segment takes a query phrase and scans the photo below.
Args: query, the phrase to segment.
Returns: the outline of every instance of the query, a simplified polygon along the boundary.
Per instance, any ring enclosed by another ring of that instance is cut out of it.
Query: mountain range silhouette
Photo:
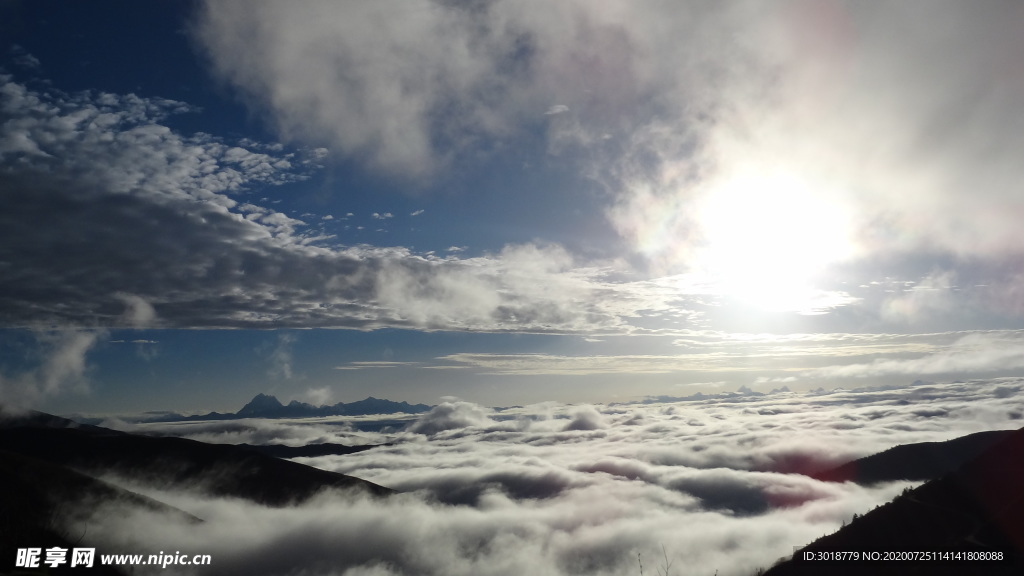
[[[152,413],[145,420],[151,422],[194,421],[207,420],[227,420],[247,418],[296,418],[342,416],[354,416],[380,414],[418,414],[428,412],[433,406],[422,404],[410,404],[404,401],[399,402],[371,397],[362,400],[349,403],[340,402],[332,405],[315,406],[311,404],[293,400],[286,405],[281,403],[275,396],[259,393],[236,413],[209,412],[205,414],[188,416],[173,412]],[[99,419],[86,419],[91,423],[100,423]]]
[[[180,438],[143,436],[80,423],[39,412],[0,419],[0,558],[4,558],[0,573],[9,569],[19,547],[72,547],[82,535],[66,533],[70,517],[97,502],[115,501],[133,506],[140,506],[182,516],[189,521],[202,521],[187,513],[99,478],[108,477],[162,489],[203,491],[218,496],[241,498],[263,505],[279,507],[299,503],[324,490],[357,491],[381,498],[396,491],[367,481],[278,458],[253,447],[206,443]],[[91,569],[63,566],[46,573],[71,573],[119,574],[114,568],[98,566]],[[357,451],[373,447],[347,447]]]

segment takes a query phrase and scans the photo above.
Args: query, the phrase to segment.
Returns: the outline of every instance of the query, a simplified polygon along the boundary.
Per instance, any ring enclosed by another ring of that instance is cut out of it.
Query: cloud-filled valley
[[[295,459],[305,464],[369,480],[404,492],[384,500],[329,492],[296,506],[274,508],[212,497],[199,490],[167,491],[110,478],[204,519],[200,525],[158,519],[150,512],[96,508],[88,522],[90,535],[118,550],[161,548],[213,554],[217,573],[284,574],[637,574],[637,553],[649,571],[661,562],[662,544],[675,562],[693,573],[748,575],[887,500],[914,483],[896,482],[867,487],[849,483],[825,483],[803,475],[904,443],[945,440],[981,430],[1017,428],[1024,412],[1024,386],[1018,378],[812,394],[736,395],[725,398],[669,403],[571,406],[553,403],[497,410],[452,400],[392,431],[366,432],[325,419],[136,424],[131,430],[175,434],[207,441],[300,444],[312,442],[391,443],[355,454]]]

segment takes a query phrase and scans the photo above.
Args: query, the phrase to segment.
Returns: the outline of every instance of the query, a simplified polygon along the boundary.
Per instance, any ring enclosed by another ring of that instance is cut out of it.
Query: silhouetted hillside
[[[46,428],[70,428],[88,430],[98,433],[121,434],[120,432],[76,421],[37,411],[31,411],[15,414],[8,414],[0,411],[0,429],[19,427]]]
[[[72,531],[69,527],[76,514],[85,511],[90,504],[96,501],[114,501],[171,513],[196,522],[201,520],[182,511],[146,497],[106,483],[65,467],[11,452],[0,450],[0,560],[0,574],[13,567],[17,548],[48,548],[56,546],[67,549],[89,545],[85,532]],[[90,568],[64,566],[38,568],[34,572],[50,574],[121,574],[118,570],[97,564]]]
[[[380,446],[389,446],[391,444],[351,446],[329,443],[313,444],[298,447],[278,444],[262,445],[239,444],[235,446],[279,458],[314,457],[333,455],[345,455],[360,452]]]
[[[850,481],[863,484],[902,480],[929,480],[938,478],[955,470],[965,463],[1015,432],[1011,430],[981,432],[942,442],[927,442],[897,446],[883,452],[858,459],[832,469],[813,474],[816,479],[827,481]]]
[[[246,498],[263,504],[278,506],[305,499],[326,488],[361,489],[375,495],[386,495],[394,492],[390,489],[356,478],[326,471],[270,456],[251,449],[229,445],[210,444],[179,438],[158,438],[118,432],[96,427],[49,427],[38,421],[27,425],[0,428],[0,449],[47,461],[56,465],[72,467],[92,475],[112,473],[156,486],[170,488],[202,488],[214,494]],[[48,419],[56,417],[41,415]]]
[[[933,575],[988,574],[1024,574],[1024,429],[1013,432],[953,472],[931,481],[864,515],[835,533],[819,539],[797,552],[795,558],[803,558],[804,553],[863,552],[872,551],[937,552],[1001,554],[1008,559],[1003,562],[966,562],[940,558],[929,561],[788,561],[766,572],[772,576],[795,574],[925,574]]]

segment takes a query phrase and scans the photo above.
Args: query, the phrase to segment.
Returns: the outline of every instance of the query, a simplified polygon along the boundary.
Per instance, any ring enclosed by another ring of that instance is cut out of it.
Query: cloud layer
[[[330,327],[368,329],[391,327],[437,330],[568,332],[630,330],[629,319],[643,310],[670,310],[679,297],[647,283],[611,281],[608,266],[581,265],[560,246],[542,243],[506,246],[501,252],[468,258],[415,253],[403,247],[339,246],[306,231],[304,222],[251,202],[245,195],[255,187],[284,184],[303,179],[318,166],[319,150],[291,152],[245,140],[234,146],[206,134],[183,136],[158,123],[169,114],[189,112],[188,106],[179,102],[108,94],[39,92],[4,77],[0,104],[8,118],[0,132],[1,181],[6,191],[0,205],[0,260],[9,272],[0,300],[5,327],[70,326],[226,328]]]
[[[660,564],[662,544],[675,565],[699,573],[741,576],[769,565],[799,546],[900,493],[905,482],[866,488],[851,484],[821,483],[793,472],[808,472],[907,442],[944,440],[980,430],[1016,428],[1024,416],[1024,386],[1018,378],[855,392],[793,394],[643,405],[569,406],[552,403],[495,411],[464,402],[446,402],[402,431],[381,434],[393,445],[345,456],[299,459],[308,464],[372,480],[408,492],[383,502],[342,494],[326,494],[301,506],[275,509],[212,498],[199,492],[169,493],[142,486],[132,486],[205,519],[203,524],[186,526],[142,512],[100,507],[89,520],[89,533],[111,551],[170,549],[213,555],[215,573],[390,575],[636,574],[638,553],[648,572]],[[329,436],[356,444],[368,434],[319,422],[253,421],[238,423],[235,439],[313,441]],[[144,430],[207,435],[203,423],[141,425]]]

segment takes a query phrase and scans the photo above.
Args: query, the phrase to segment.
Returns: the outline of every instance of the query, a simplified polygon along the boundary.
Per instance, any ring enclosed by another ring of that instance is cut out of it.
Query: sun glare
[[[852,248],[847,214],[841,205],[811,188],[805,180],[789,175],[771,174],[736,177],[710,191],[701,207],[700,220],[704,241],[701,254],[701,265],[725,293],[762,309],[804,311],[815,308],[814,301],[823,293],[814,287],[815,276],[826,266],[849,256]]]

